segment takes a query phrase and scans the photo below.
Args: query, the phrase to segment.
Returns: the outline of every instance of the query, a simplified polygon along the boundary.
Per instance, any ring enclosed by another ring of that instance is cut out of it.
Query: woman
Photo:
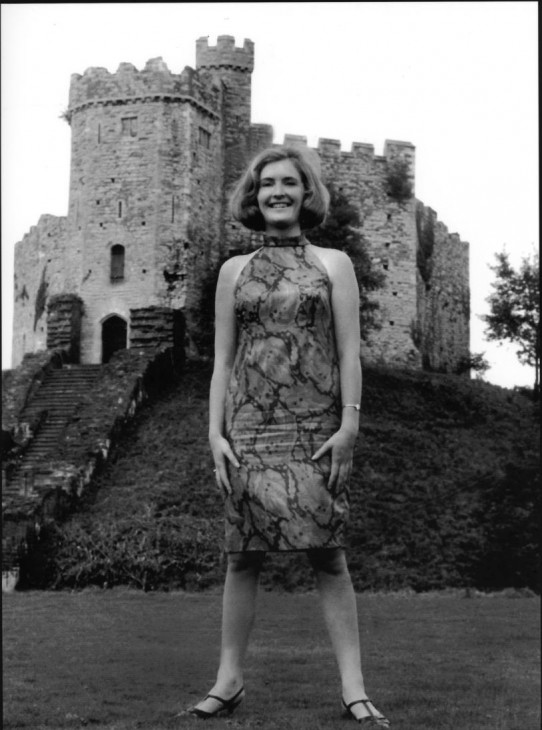
[[[344,252],[312,246],[301,232],[323,222],[330,198],[311,162],[299,149],[273,147],[257,155],[233,192],[232,216],[250,229],[264,232],[263,246],[255,252],[231,258],[221,267],[216,294],[215,362],[210,391],[210,441],[217,485],[224,491],[228,564],[224,590],[221,655],[216,683],[207,696],[188,712],[205,719],[234,709],[244,699],[243,662],[253,621],[259,574],[266,551],[305,550],[315,575],[324,615],[341,676],[343,709],[351,718],[385,728],[390,722],[368,701],[362,676],[355,595],[344,555],[344,532],[349,510],[348,483],[358,428],[361,387],[359,312],[359,293],[352,263]]]

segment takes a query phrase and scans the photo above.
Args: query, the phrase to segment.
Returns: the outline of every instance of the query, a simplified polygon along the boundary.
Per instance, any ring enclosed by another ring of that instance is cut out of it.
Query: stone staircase
[[[48,456],[58,443],[69,419],[73,414],[84,395],[88,393],[100,373],[101,365],[68,365],[49,373],[19,417],[19,423],[32,422],[40,412],[47,411],[45,416],[24,454],[21,462],[11,474],[4,489],[3,501],[29,496],[33,490],[35,473],[46,466]]]

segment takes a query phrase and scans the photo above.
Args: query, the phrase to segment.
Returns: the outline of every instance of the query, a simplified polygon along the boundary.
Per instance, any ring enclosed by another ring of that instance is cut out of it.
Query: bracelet
[[[343,404],[342,408],[352,407],[354,408],[358,411],[360,411],[360,405],[359,403],[357,404]]]

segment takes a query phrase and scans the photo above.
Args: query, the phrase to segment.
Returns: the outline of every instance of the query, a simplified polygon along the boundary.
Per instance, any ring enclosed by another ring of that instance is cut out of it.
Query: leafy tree
[[[487,300],[490,305],[490,314],[482,316],[487,325],[485,333],[489,340],[507,340],[518,347],[518,358],[520,362],[535,368],[535,382],[534,387],[535,397],[538,397],[539,387],[540,352],[540,336],[539,332],[540,312],[539,257],[535,253],[532,258],[524,257],[518,271],[514,269],[506,252],[495,254],[497,265],[489,267],[495,272],[496,278],[492,285],[494,290]]]
[[[466,372],[470,373],[474,371],[480,379],[491,366],[484,356],[484,353],[471,353],[470,356],[461,359],[455,371],[455,374],[462,374]]]
[[[369,255],[367,246],[360,231],[360,218],[358,210],[348,201],[346,197],[331,184],[325,184],[330,193],[330,204],[328,213],[323,224],[307,233],[311,243],[326,248],[333,248],[341,250],[349,255],[353,264],[360,290],[360,316],[361,334],[364,339],[369,332],[380,328],[377,316],[379,304],[370,298],[369,294],[383,286],[385,278],[382,272],[374,268]]]

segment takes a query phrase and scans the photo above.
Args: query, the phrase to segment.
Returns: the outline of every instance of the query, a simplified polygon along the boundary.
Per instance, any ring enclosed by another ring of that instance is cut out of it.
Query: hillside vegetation
[[[418,591],[460,586],[491,590],[507,587],[527,587],[538,592],[539,460],[538,413],[532,401],[520,393],[461,377],[390,370],[364,370],[363,415],[351,483],[352,512],[349,533],[349,562],[356,590],[394,590],[408,588]],[[142,409],[127,428],[113,457],[98,478],[82,509],[62,526],[44,531],[39,548],[23,567],[26,585],[51,588],[129,585],[147,590],[181,588],[193,590],[221,583],[224,566],[222,551],[222,499],[215,486],[207,440],[207,400],[211,365],[187,364],[183,378]],[[312,588],[312,578],[303,554],[268,555],[262,582],[269,587]]]

